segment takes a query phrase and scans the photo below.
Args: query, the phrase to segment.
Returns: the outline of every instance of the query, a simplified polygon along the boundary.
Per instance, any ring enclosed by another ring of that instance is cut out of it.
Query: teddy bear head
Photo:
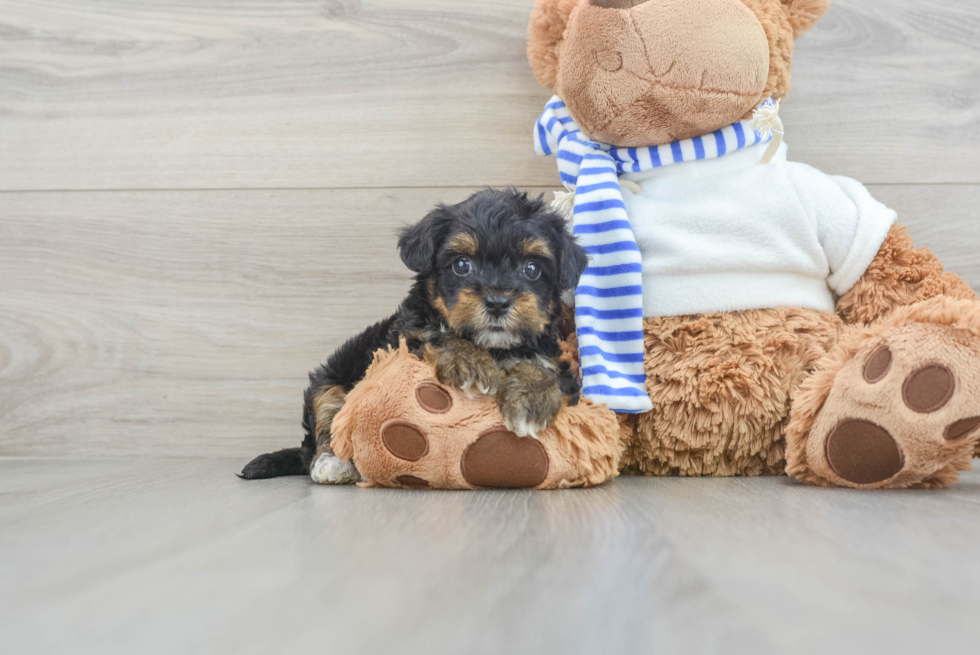
[[[789,92],[794,38],[812,26],[824,13],[831,0],[537,0],[529,28],[528,56],[537,78],[563,100],[573,118],[591,138],[622,147],[654,146],[706,134],[747,117],[766,97],[781,98]]]

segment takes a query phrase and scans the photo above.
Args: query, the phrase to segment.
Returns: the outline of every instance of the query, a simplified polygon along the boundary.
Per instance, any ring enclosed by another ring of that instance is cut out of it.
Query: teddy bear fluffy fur
[[[620,471],[648,475],[713,476],[790,474],[806,484],[866,488],[940,487],[952,484],[980,452],[980,304],[973,290],[926,249],[916,247],[904,228],[893,224],[866,271],[836,301],[835,311],[782,307],[678,316],[649,316],[643,322],[646,386],[655,409],[636,415],[612,415],[588,403],[578,410],[590,427],[568,438],[567,414],[542,445],[554,467],[507,486],[561,487],[596,484]],[[578,124],[594,139],[619,146],[651,146],[709,133],[746,117],[766,98],[784,99],[790,90],[794,40],[822,17],[830,0],[537,0],[529,26],[528,56],[537,78],[563,100]],[[349,403],[338,417],[338,453],[354,458],[372,485],[413,486],[422,478],[432,487],[482,487],[457,475],[478,430],[499,422],[491,402],[451,398],[457,413],[430,420],[420,414],[417,420],[439,432],[440,421],[454,428],[443,435],[448,451],[407,468],[371,439],[359,440],[358,433],[378,435],[378,427],[418,408],[413,389],[433,376],[426,363],[389,352],[361,384],[366,388],[396,390],[381,403]],[[574,332],[562,348],[574,357]],[[384,373],[401,372],[385,383]]]
[[[837,299],[836,312],[787,307],[683,316],[648,317],[644,320],[645,368],[654,411],[619,418],[625,450],[621,463],[624,472],[651,475],[712,476],[790,474],[809,484],[877,488],[946,486],[957,479],[958,471],[968,469],[978,447],[980,360],[980,301],[964,280],[947,271],[930,251],[915,246],[903,227],[894,224],[870,266],[856,284]],[[789,93],[794,40],[824,15],[830,0],[699,0],[695,2],[628,0],[538,0],[529,25],[528,56],[537,78],[563,100],[583,130],[595,139],[624,146],[655,145],[706,133],[747,117],[764,98],[782,99]],[[717,79],[677,70],[672,40],[661,31],[667,19],[700,25],[699,36],[685,28],[687,55],[697,60],[691,69],[721,70]],[[758,52],[735,56],[718,65],[709,49],[723,37],[738,44],[750,40],[760,24],[769,49],[763,65]],[[854,436],[836,428],[850,422],[865,431]],[[730,17],[724,25],[704,24],[705,16]],[[950,391],[934,410],[928,395]],[[632,75],[607,77],[606,72],[624,68]],[[656,40],[644,31],[656,22]],[[879,379],[870,374],[877,367],[886,369]]]

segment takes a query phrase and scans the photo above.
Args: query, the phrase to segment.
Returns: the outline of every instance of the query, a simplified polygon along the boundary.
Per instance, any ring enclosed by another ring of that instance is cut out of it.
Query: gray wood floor
[[[529,129],[550,93],[535,83],[523,55],[530,0],[44,0],[0,0],[0,648],[4,652],[268,653],[296,648],[333,652],[974,652],[980,599],[980,474],[944,492],[866,493],[805,489],[786,479],[725,480],[621,479],[594,491],[441,493],[319,488],[299,478],[246,484],[230,475],[256,453],[297,443],[304,374],[351,333],[392,311],[410,278],[395,256],[393,231],[440,201],[455,202],[482,185],[512,185],[547,194],[558,184],[553,160],[533,156]],[[864,181],[947,266],[980,289],[980,4],[975,0],[836,0],[826,18],[797,44],[794,90],[783,109],[792,158]]]
[[[98,460],[5,459],[0,461],[0,638],[5,653],[639,653],[976,653],[976,618],[980,600],[980,473],[972,473],[946,491],[869,493],[805,488],[785,478],[712,480],[624,478],[597,489],[553,492],[423,492],[319,487],[297,477],[246,484],[233,476],[240,459],[142,458]]]

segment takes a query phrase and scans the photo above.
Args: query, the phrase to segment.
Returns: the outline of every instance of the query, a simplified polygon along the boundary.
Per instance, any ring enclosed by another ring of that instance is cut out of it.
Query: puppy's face
[[[495,233],[478,225],[463,225],[445,240],[437,256],[437,265],[429,281],[430,296],[434,307],[441,313],[454,331],[487,348],[509,348],[543,332],[553,318],[557,305],[555,294],[559,293],[557,260],[547,240],[531,234],[531,230],[507,229]]]
[[[402,258],[424,283],[431,303],[454,332],[485,348],[513,348],[541,334],[557,319],[561,291],[574,287],[586,264],[586,256],[565,228],[562,218],[546,208],[542,202],[513,191],[485,190],[457,205],[438,207],[417,225],[407,229],[399,242]]]

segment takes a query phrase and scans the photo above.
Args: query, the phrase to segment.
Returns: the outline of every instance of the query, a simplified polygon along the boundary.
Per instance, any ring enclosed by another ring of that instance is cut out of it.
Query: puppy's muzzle
[[[512,306],[513,302],[511,298],[501,295],[489,295],[484,298],[484,306],[488,315],[494,318],[502,318],[509,312]]]

